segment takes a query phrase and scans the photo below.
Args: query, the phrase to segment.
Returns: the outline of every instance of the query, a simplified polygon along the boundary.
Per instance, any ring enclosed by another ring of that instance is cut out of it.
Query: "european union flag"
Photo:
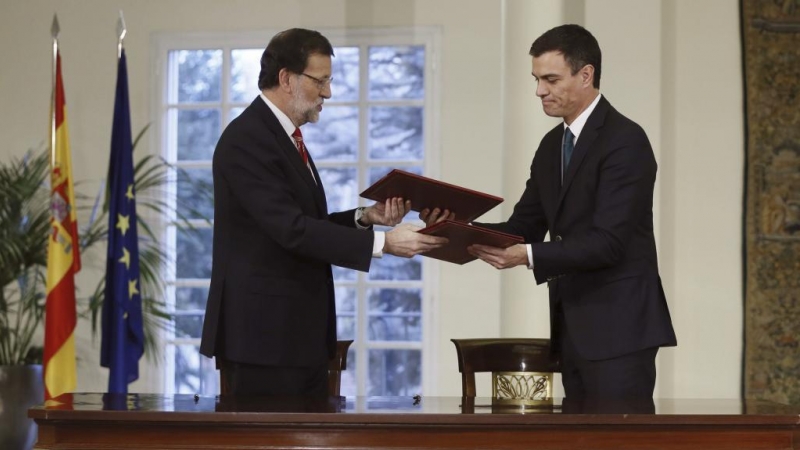
[[[134,181],[133,148],[131,128],[125,51],[122,50],[119,60],[109,168],[109,216],[107,262],[102,320],[101,366],[110,368],[108,393],[127,393],[128,384],[138,379],[138,362],[144,351],[144,345],[137,228],[136,203]]]

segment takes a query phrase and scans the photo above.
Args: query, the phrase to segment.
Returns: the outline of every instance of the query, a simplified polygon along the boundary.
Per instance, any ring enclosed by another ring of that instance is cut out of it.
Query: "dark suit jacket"
[[[545,135],[534,157],[526,187],[509,220],[500,224],[479,224],[498,230],[523,236],[532,246],[534,274],[538,284],[547,282],[550,289],[551,335],[557,350],[560,337],[558,314],[563,312],[570,335],[582,356],[591,360],[607,359],[651,347],[677,345],[659,275],[653,227],[652,203],[657,166],[651,146],[642,128],[615,110],[605,98],[601,98],[580,134],[562,184],[561,179],[561,146],[564,129],[561,123]],[[549,242],[542,242],[547,232],[551,234]]]
[[[374,235],[372,231],[357,230],[353,211],[329,214],[320,177],[310,159],[317,185],[292,141],[264,101],[257,97],[224,131],[217,145],[213,158],[214,200],[215,205],[212,274],[201,345],[201,354],[237,362],[271,366],[312,367],[322,365],[335,353],[336,323],[334,292],[331,264],[367,272],[370,266]]]

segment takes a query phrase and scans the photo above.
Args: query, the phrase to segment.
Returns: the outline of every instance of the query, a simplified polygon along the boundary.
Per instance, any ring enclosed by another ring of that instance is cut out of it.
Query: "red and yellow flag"
[[[66,115],[66,109],[61,70],[61,58],[57,52],[53,107],[54,125],[51,154],[51,231],[48,241],[47,288],[45,319],[44,374],[46,400],[74,390],[76,385],[76,367],[74,335],[77,318],[74,275],[80,270],[80,260],[76,213]]]

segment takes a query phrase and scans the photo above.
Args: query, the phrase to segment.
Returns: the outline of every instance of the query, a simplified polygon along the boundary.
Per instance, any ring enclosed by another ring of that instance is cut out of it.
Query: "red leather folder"
[[[497,247],[506,248],[516,244],[525,243],[522,237],[460,222],[445,220],[418,231],[424,234],[449,238],[448,245],[421,254],[425,256],[462,265],[477,258],[467,252],[467,247],[474,244],[480,244]]]
[[[446,209],[455,213],[455,221],[470,222],[502,202],[502,198],[436,180],[397,169],[394,169],[360,194],[364,198],[384,203],[387,198],[400,197],[407,200],[411,200],[411,209],[419,212],[426,208],[432,210],[437,207],[442,210]]]

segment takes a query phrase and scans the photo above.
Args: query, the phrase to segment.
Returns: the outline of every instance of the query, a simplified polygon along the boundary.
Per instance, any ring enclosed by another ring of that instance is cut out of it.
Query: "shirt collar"
[[[568,127],[575,137],[576,142],[579,136],[589,117],[599,102],[601,95],[599,93],[593,101],[569,126],[564,122],[564,128]]]
[[[275,115],[284,129],[288,136],[293,139],[292,135],[297,127],[293,123],[290,118],[273,103],[262,93],[260,95],[261,98]]]

